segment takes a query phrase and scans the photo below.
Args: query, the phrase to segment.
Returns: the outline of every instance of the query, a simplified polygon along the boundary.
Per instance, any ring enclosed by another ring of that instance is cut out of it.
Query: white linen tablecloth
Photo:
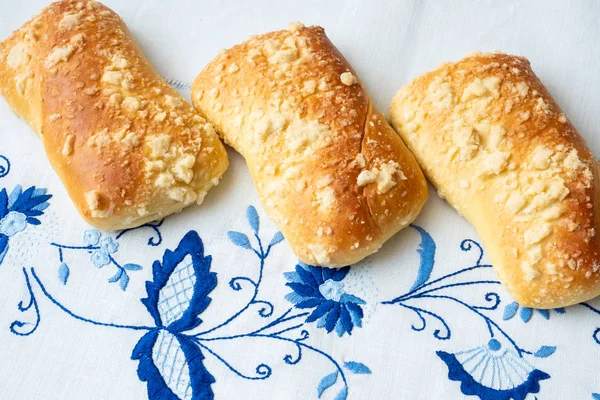
[[[107,399],[195,400],[294,399],[449,399],[478,398],[483,400],[534,399],[600,399],[600,300],[564,309],[540,311],[519,307],[501,287],[472,227],[433,192],[415,224],[389,240],[379,253],[350,268],[335,270],[301,265],[262,210],[243,159],[230,150],[231,166],[220,185],[209,193],[204,204],[134,230],[115,233],[94,231],[81,220],[47,161],[36,135],[0,100],[0,400]],[[596,154],[600,154],[599,116],[600,3],[592,0],[568,1],[339,1],[105,0],[123,18],[155,67],[189,99],[189,82],[219,50],[245,40],[249,35],[285,28],[290,20],[320,25],[358,71],[378,107],[384,111],[397,88],[446,60],[456,60],[475,50],[500,50],[525,56]],[[0,38],[4,38],[48,3],[43,0],[0,0]]]

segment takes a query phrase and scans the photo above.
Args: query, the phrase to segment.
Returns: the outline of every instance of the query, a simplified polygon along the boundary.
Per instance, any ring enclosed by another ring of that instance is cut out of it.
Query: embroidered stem
[[[94,246],[90,245],[86,246],[74,246],[62,245],[57,243],[51,242],[50,245],[51,245],[58,248],[62,256],[62,249],[85,250],[97,250],[101,248],[98,246]]]
[[[224,359],[204,345],[200,342],[207,342],[227,340],[250,337],[255,338],[265,338],[283,341],[295,344],[299,348],[305,348],[321,355],[332,363],[340,374],[346,388],[348,387],[346,377],[341,367],[334,358],[323,351],[307,344],[303,343],[304,338],[300,339],[292,339],[280,336],[276,334],[263,334],[253,333],[251,334],[245,334],[211,338],[192,337],[192,340],[215,356],[229,368],[238,375],[247,379],[265,379],[263,378],[249,378],[241,374],[227,363]],[[294,361],[289,354],[284,357],[284,361],[289,364],[295,364],[299,362],[301,358],[301,350],[298,356]],[[260,364],[259,368],[261,365],[271,369],[264,364]]]
[[[199,346],[207,351],[221,362],[229,369],[237,375],[245,379],[252,380],[263,380],[269,378],[272,372],[271,367],[265,364],[259,364],[256,368],[256,373],[260,376],[254,377],[243,374],[238,370],[236,369],[223,358],[215,352],[205,345],[201,343],[197,340],[191,339],[195,341]]]
[[[41,319],[38,306],[37,301],[34,296],[29,277],[25,268],[23,268],[23,273],[25,277],[26,286],[29,294],[29,302],[25,307],[22,301],[18,303],[18,307],[19,311],[24,312],[28,310],[33,306],[36,314],[36,320],[33,326],[30,330],[24,332],[20,332],[15,329],[15,327],[22,327],[26,325],[31,325],[31,323],[16,320],[11,323],[10,327],[10,331],[14,334],[20,336],[27,336],[33,333],[38,327]]]
[[[9,174],[11,166],[10,162],[6,156],[0,155],[0,159],[4,160],[6,164],[6,166],[2,165],[0,165],[0,178],[4,177]]]
[[[129,232],[143,228],[147,227],[152,229],[156,235],[156,239],[153,235],[148,240],[148,245],[153,246],[157,246],[161,244],[163,239],[159,229],[163,223],[165,219],[154,222],[147,223],[138,227],[125,229],[118,233],[114,240],[117,240],[124,235]]]
[[[37,275],[33,266],[30,270],[33,277],[44,294],[49,300],[63,311],[72,317],[81,321],[93,324],[93,325],[102,326],[125,329],[138,330],[149,330],[156,329],[156,327],[141,326],[129,325],[124,325],[109,323],[105,323],[96,321],[86,318],[80,316],[75,314],[64,306],[59,302],[48,292],[43,284]]]
[[[494,333],[492,327],[496,329],[500,333],[508,340],[518,353],[521,358],[525,354],[533,354],[533,353],[524,349],[520,348],[512,338],[497,324],[492,320],[488,317],[483,314],[478,310],[472,306],[454,297],[446,295],[423,295],[422,298],[430,298],[445,299],[453,301],[464,306],[483,318],[486,323],[489,332],[492,337],[494,337]]]
[[[299,318],[306,316],[310,314],[309,312],[305,312],[288,317],[287,316],[293,309],[294,311],[294,307],[291,307],[291,308],[281,315],[281,316],[255,331],[251,332],[251,334],[254,334],[258,333],[263,332],[268,329],[284,322],[286,322],[294,319]]]
[[[109,254],[108,256],[110,261],[119,269],[123,271],[124,271],[124,268]]]
[[[409,295],[404,295],[394,300],[388,302],[384,302],[381,304],[392,304],[396,302],[404,301],[412,299],[419,298],[426,294],[435,292],[439,290],[453,287],[466,286],[480,284],[502,284],[498,281],[482,280],[481,281],[461,282],[450,284],[440,286],[435,288],[420,292]],[[422,286],[420,289],[426,286]]]
[[[595,308],[590,305],[586,303],[581,303],[581,305],[595,313],[599,315],[600,315],[600,310]]]
[[[597,344],[600,344],[600,327],[596,329],[592,335],[593,338]],[[600,310],[593,307],[587,303],[581,303],[581,305],[595,313],[599,315],[600,315]]]
[[[198,333],[194,336],[199,337],[211,333],[221,328],[237,318],[240,315],[246,311],[253,304],[266,304],[270,307],[269,312],[265,312],[265,307],[259,311],[261,316],[266,317],[270,316],[273,311],[273,307],[271,303],[261,300],[256,300],[261,282],[262,282],[265,260],[269,250],[270,252],[271,245],[269,245],[266,254],[264,251],[260,237],[255,233],[255,237],[259,246],[259,251],[252,249],[259,259],[260,260],[259,273],[258,278],[256,282],[250,278],[246,277],[235,277],[231,279],[229,285],[235,290],[241,290],[241,286],[236,281],[246,281],[251,283],[254,287],[254,291],[252,296],[248,303],[242,308],[229,318],[216,326],[210,329]]]
[[[446,335],[442,336],[440,334],[441,331],[438,329],[434,331],[434,337],[440,340],[448,340],[451,336],[451,330],[443,318],[437,314],[421,308],[411,306],[401,303],[398,304],[405,308],[412,310],[420,319],[422,324],[421,327],[415,327],[415,325],[411,325],[411,328],[416,331],[421,331],[425,329],[426,325],[426,321],[421,313],[423,313],[431,316],[438,320],[444,327],[446,331]]]
[[[391,300],[382,302],[382,304],[394,304],[407,299],[416,297],[420,294],[426,292],[419,292],[420,290],[442,281],[453,277],[466,272],[481,268],[491,268],[491,265],[483,264],[485,265],[476,265],[462,269],[452,273],[443,276],[430,282],[426,283],[407,293]],[[462,284],[466,285],[474,283],[468,283],[458,283],[431,289],[426,293],[447,287],[458,286]],[[497,281],[476,281],[479,283],[486,283],[501,284]]]

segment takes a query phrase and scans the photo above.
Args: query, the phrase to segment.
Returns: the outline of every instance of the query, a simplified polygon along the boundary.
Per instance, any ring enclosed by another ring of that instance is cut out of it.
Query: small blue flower
[[[91,254],[90,259],[91,262],[95,267],[100,268],[108,264],[109,264],[110,260],[109,254],[105,251],[101,249],[95,251]]]
[[[110,237],[106,237],[101,240],[100,244],[100,248],[104,251],[110,254],[117,252],[119,244],[119,243],[115,241]]]
[[[13,236],[17,233],[23,231],[27,226],[27,216],[20,212],[14,211],[10,211],[5,217],[0,220],[0,233],[1,233],[9,237]]]
[[[346,333],[350,335],[354,327],[362,327],[363,310],[361,305],[366,304],[362,299],[346,292],[342,281],[350,271],[350,267],[335,269],[312,266],[301,263],[296,266],[296,271],[283,274],[288,281],[286,285],[294,291],[286,295],[286,299],[294,304],[296,308],[305,309],[313,309],[312,313],[306,318],[306,322],[312,322],[317,321],[317,328],[325,328],[328,333],[335,330],[339,337]]]
[[[94,246],[98,244],[100,240],[101,234],[98,230],[94,229],[90,229],[92,230],[87,230],[84,232],[83,239],[84,243],[88,245]]]
[[[482,400],[523,400],[531,393],[538,393],[540,389],[540,381],[550,378],[548,374],[535,368],[512,350],[503,349],[501,343],[495,339],[491,339],[487,345],[453,354],[441,351],[436,353],[447,366],[449,371],[448,376],[450,380],[461,382],[460,389],[463,394],[477,396]]]
[[[345,293],[343,289],[344,288],[344,284],[340,282],[336,281],[332,279],[329,279],[319,286],[319,291],[325,299],[334,301],[339,302],[341,297]]]
[[[110,263],[111,259],[110,255],[118,251],[119,243],[110,237],[105,237],[101,240],[99,240],[101,235],[100,232],[94,229],[84,232],[84,241],[90,245],[94,245],[100,243],[99,248],[92,252],[90,259],[91,263],[98,268],[100,268]]]

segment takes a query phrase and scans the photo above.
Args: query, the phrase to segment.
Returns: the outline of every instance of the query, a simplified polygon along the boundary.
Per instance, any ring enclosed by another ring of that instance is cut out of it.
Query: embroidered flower
[[[85,244],[89,245],[94,246],[98,244],[100,240],[101,234],[98,230],[94,229],[90,229],[92,230],[86,230],[83,235],[83,240]]]
[[[6,189],[0,190],[0,265],[8,251],[10,237],[26,229],[27,225],[39,225],[41,223],[38,217],[44,214],[44,210],[49,206],[48,200],[53,196],[46,194],[46,189],[33,187],[28,188],[24,191],[19,184],[8,194]],[[1,158],[7,158],[0,156]]]
[[[499,341],[491,338],[487,345],[453,354],[438,350],[437,354],[447,366],[449,370],[448,376],[450,380],[461,382],[460,390],[464,395],[476,395],[482,400],[523,400],[531,393],[538,393],[540,389],[539,381],[551,378],[548,374],[535,368],[513,351],[503,349]]]
[[[90,257],[90,259],[91,263],[98,268],[100,268],[110,263],[110,257],[108,253],[103,250],[95,250]]]
[[[5,217],[0,220],[0,233],[1,233],[9,237],[13,236],[18,233],[24,230],[27,226],[27,217],[24,213],[14,211],[10,211]]]
[[[100,244],[100,248],[106,252],[110,254],[117,252],[119,244],[110,237],[106,237],[101,240]]]
[[[314,309],[306,319],[306,323],[317,321],[317,328],[325,328],[328,333],[334,330],[340,337],[345,333],[351,334],[354,326],[362,327],[363,311],[361,305],[365,303],[362,299],[346,292],[342,281],[350,271],[350,267],[336,269],[312,266],[301,263],[296,266],[296,271],[283,274],[289,282],[285,284],[294,291],[286,295],[286,299],[294,304],[296,308],[305,309]]]
[[[340,301],[341,296],[345,293],[343,289],[344,288],[344,284],[340,282],[336,281],[332,279],[329,279],[319,286],[319,291],[327,300]]]
[[[111,259],[110,254],[114,254],[118,249],[118,242],[114,241],[111,237],[104,237],[100,242],[100,246],[95,248],[90,257],[91,263],[98,268],[100,268],[110,263]],[[86,231],[84,234],[84,241],[89,242],[91,247],[94,242],[97,244],[100,238],[100,233],[96,229],[91,231]]]

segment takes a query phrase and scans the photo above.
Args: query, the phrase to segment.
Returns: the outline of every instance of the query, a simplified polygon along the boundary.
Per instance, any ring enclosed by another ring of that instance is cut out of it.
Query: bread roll
[[[268,214],[275,222],[300,260],[308,264],[338,267],[354,263],[377,251],[386,240],[415,219],[427,197],[427,184],[414,158],[372,103],[352,68],[330,41],[320,27],[305,27],[296,22],[289,29],[257,36],[222,53],[201,72],[192,85],[192,101],[197,110],[213,123],[223,138],[245,157],[259,195]]]
[[[0,44],[0,89],[3,96],[16,113],[26,121],[40,137],[52,166],[57,172],[75,205],[85,220],[95,227],[112,230],[134,227],[177,211],[194,202],[201,202],[208,190],[217,183],[228,165],[227,155],[213,128],[172,88],[163,81],[147,61],[119,16],[105,6],[93,1],[60,1],[52,4]]]
[[[441,195],[474,225],[502,282],[514,298],[523,306],[542,308],[561,307],[591,299],[600,294],[600,240],[598,234],[600,211],[598,164],[583,140],[532,70],[527,59],[499,53],[472,55],[456,63],[443,65],[436,70],[419,77],[399,91],[392,101],[390,108],[391,121],[415,155],[425,173]]]

